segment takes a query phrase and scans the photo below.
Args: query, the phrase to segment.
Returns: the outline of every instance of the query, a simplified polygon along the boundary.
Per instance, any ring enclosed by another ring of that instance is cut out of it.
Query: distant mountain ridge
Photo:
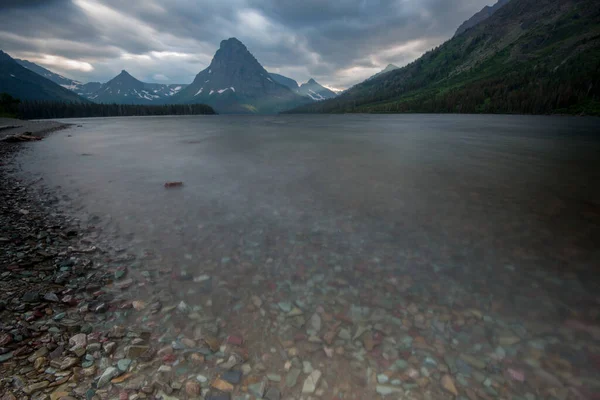
[[[171,103],[170,98],[184,88],[187,85],[171,85],[148,83],[143,82],[134,77],[123,69],[120,74],[106,83],[101,85],[98,89],[91,93],[87,94],[88,98],[97,103],[137,104],[162,104]]]
[[[337,96],[337,93],[321,85],[312,78],[304,84],[300,85],[294,79],[278,74],[270,73],[271,78],[282,85],[289,87],[292,91],[315,101],[319,101],[329,99]]]
[[[298,108],[291,112],[368,113],[430,112],[477,113],[522,113],[526,114],[573,113],[600,115],[600,17],[597,0],[573,0],[558,3],[554,0],[511,0],[490,17],[443,44],[407,66],[356,85],[336,98]]]
[[[297,93],[301,95],[306,96],[316,101],[320,101],[329,99],[333,98],[337,96],[337,94],[331,90],[326,88],[311,78],[309,81],[303,84],[297,89]]]
[[[492,6],[486,6],[480,11],[473,16],[462,24],[460,26],[457,30],[454,36],[456,36],[484,21],[493,15],[494,13],[507,4],[511,0],[498,0],[497,3]]]
[[[173,102],[180,103],[192,103],[199,102],[213,106],[218,113],[274,113],[283,111],[299,105],[308,103],[310,100],[293,92],[289,87],[276,82],[249,51],[244,44],[234,37],[222,41],[209,66],[198,74],[190,85],[172,97]]]
[[[40,75],[79,95],[95,102],[100,102],[124,104],[163,104],[168,102],[168,99],[186,86],[186,84],[170,84],[148,83],[142,82],[131,76],[127,71],[122,71],[121,74],[104,84],[97,82],[82,83],[78,81],[65,77],[27,60],[23,60],[15,59],[19,64]],[[122,76],[123,72],[127,75]]]
[[[0,92],[5,92],[16,98],[23,100],[41,100],[52,101],[73,102],[77,103],[86,102],[88,101],[82,97],[47,78],[23,66],[7,54],[0,50]]]

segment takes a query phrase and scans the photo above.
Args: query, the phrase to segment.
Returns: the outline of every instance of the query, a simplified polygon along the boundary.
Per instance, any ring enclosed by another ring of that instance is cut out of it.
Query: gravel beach
[[[58,122],[45,120],[43,121],[31,121],[8,118],[0,118],[0,140],[1,140],[9,136],[20,135],[27,133],[36,136],[43,136],[55,131],[67,128],[70,125]]]

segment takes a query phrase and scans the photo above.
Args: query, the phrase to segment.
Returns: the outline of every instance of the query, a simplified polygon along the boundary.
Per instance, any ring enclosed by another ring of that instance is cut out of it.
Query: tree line
[[[0,115],[24,119],[80,118],[89,117],[141,116],[172,115],[212,115],[216,114],[213,108],[207,105],[201,104],[146,105],[103,104],[89,103],[78,103],[47,101],[21,101],[3,92],[0,96]]]

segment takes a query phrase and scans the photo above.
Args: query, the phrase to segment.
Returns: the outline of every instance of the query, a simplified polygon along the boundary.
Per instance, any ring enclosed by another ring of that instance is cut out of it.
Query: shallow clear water
[[[600,119],[557,117],[425,115],[380,116],[344,115],[336,116],[243,116],[119,118],[68,120],[81,126],[59,132],[32,147],[20,160],[24,172],[69,196],[72,212],[113,232],[121,243],[142,254],[154,254],[136,268],[170,273],[130,292],[131,298],[153,299],[162,290],[224,321],[226,328],[243,334],[253,355],[264,362],[268,370],[283,370],[284,355],[271,352],[271,346],[301,332],[314,335],[309,324],[292,324],[278,303],[295,301],[308,320],[316,311],[333,331],[337,320],[354,335],[357,326],[370,326],[374,336],[381,331],[387,339],[374,349],[341,338],[330,346],[344,349],[332,357],[320,351],[310,351],[311,341],[297,344],[304,358],[324,367],[324,378],[330,383],[325,392],[356,399],[375,394],[375,384],[365,371],[399,373],[389,366],[409,352],[418,375],[398,378],[419,383],[413,391],[438,390],[444,369],[431,367],[428,385],[418,381],[427,375],[419,367],[424,349],[407,346],[406,336],[424,338],[433,357],[466,353],[489,358],[498,344],[498,337],[509,329],[522,341],[507,348],[499,370],[485,372],[498,384],[491,387],[501,396],[510,393],[545,393],[538,369],[557,377],[565,387],[592,394],[597,387],[598,362],[578,355],[598,344],[600,238]],[[526,382],[502,379],[506,363],[526,371]],[[200,290],[198,282],[182,280],[166,287],[178,277],[209,275],[213,286]],[[490,395],[490,386],[477,383],[473,375],[461,370],[469,385]],[[570,375],[547,361],[544,357],[568,359]],[[266,313],[253,312],[251,296],[260,296]],[[184,181],[183,189],[164,189],[165,181]],[[540,331],[552,337],[536,347],[525,344],[540,339]],[[534,357],[528,351],[541,346],[543,353]],[[578,339],[572,348],[561,342]]]

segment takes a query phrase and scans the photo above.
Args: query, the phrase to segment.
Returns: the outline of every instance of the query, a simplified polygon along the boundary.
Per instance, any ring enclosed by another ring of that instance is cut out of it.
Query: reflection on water
[[[132,265],[130,276],[139,283],[121,296],[154,304],[183,304],[191,308],[173,315],[130,314],[118,317],[152,329],[168,340],[199,336],[198,330],[216,330],[214,336],[241,335],[248,350],[249,378],[280,374],[285,380],[275,384],[283,394],[298,398],[313,368],[323,373],[315,390],[304,391],[332,398],[368,399],[386,393],[442,398],[455,390],[469,396],[510,398],[514,394],[561,398],[600,391],[599,351],[600,171],[600,123],[597,119],[511,116],[326,116],[127,118],[79,120],[83,127],[60,132],[32,148],[21,160],[25,172],[44,177],[44,183],[69,195],[71,209],[91,224],[99,224],[141,256]],[[290,370],[302,369],[296,386],[285,382]],[[166,190],[165,181],[184,181],[184,188]]]

